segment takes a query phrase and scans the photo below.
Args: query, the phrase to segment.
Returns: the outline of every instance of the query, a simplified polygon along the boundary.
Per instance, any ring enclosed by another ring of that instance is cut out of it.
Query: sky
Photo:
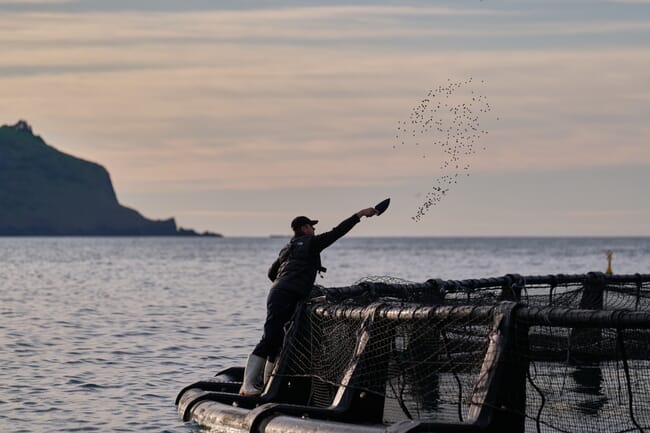
[[[337,1],[79,0],[0,0],[0,124],[12,124],[24,118],[47,143],[62,151],[103,165],[110,173],[119,201],[153,219],[175,218],[179,226],[237,236],[288,235],[290,219],[303,214],[321,221],[316,232],[328,229],[355,212],[390,197],[392,205],[384,215],[363,221],[351,234],[358,236],[650,236],[650,0],[543,0]],[[462,125],[449,114],[462,107],[469,107]],[[461,144],[450,165],[450,147],[460,136]],[[426,119],[439,126],[425,131]],[[475,131],[470,142],[463,130]],[[431,101],[443,101],[437,111]]]

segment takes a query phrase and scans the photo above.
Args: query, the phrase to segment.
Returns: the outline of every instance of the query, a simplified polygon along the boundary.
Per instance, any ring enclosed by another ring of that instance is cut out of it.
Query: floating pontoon
[[[244,369],[233,367],[183,389],[176,400],[182,420],[193,421],[215,432],[304,433],[509,432],[650,432],[650,275],[606,275],[598,272],[584,275],[508,276],[497,278],[456,281],[431,280],[416,284],[380,278],[341,288],[316,288],[312,297],[299,309],[287,334],[277,367],[260,397],[248,398],[238,395]]]

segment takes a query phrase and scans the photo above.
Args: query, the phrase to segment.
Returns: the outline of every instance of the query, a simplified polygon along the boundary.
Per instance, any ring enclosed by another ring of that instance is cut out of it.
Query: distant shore
[[[194,230],[178,227],[174,218],[148,219],[136,210],[120,204],[113,186],[109,172],[102,165],[75,157],[60,151],[49,145],[39,136],[34,134],[31,125],[21,119],[15,125],[0,125],[0,236],[145,236],[222,237],[222,234],[206,231],[200,234]]]

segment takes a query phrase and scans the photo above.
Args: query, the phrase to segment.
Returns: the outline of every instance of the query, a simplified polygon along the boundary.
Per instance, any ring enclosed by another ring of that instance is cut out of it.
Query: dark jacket
[[[273,282],[272,289],[286,290],[297,294],[302,297],[307,297],[313,286],[317,272],[327,270],[321,265],[320,252],[350,231],[361,219],[355,214],[342,222],[330,231],[317,235],[294,236],[280,252],[278,257],[271,266],[268,272],[268,276]]]

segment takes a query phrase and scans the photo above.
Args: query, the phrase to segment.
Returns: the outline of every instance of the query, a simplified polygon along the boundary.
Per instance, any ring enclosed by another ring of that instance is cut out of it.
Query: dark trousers
[[[281,349],[284,338],[284,327],[291,319],[301,298],[296,294],[280,289],[271,289],[267,298],[267,313],[262,338],[253,351],[253,354],[269,360],[273,362]]]

